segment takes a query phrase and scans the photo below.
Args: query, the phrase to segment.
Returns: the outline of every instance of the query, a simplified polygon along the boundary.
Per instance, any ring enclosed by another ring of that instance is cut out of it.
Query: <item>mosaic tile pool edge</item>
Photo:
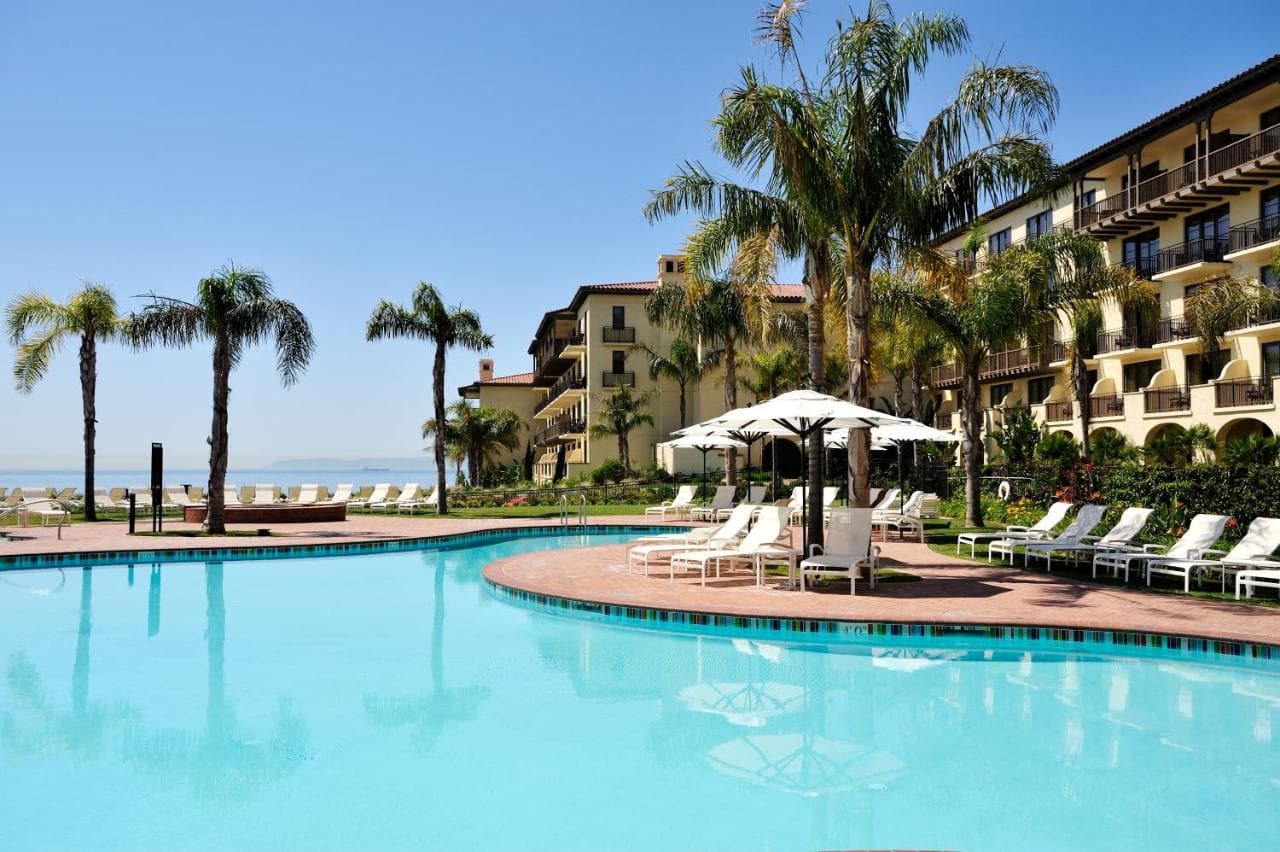
[[[770,638],[794,644],[865,644],[868,640],[896,644],[922,639],[970,640],[976,643],[1032,647],[1061,652],[1104,654],[1237,665],[1244,663],[1269,668],[1280,667],[1280,645],[1161,633],[1058,627],[965,623],[887,622],[732,615],[586,601],[537,593],[507,586],[485,577],[486,588],[496,597],[531,610],[641,628],[737,638]]]
[[[444,545],[454,545],[499,538],[505,539],[552,534],[595,536],[618,533],[654,534],[671,532],[678,527],[616,524],[591,524],[584,527],[564,527],[559,525],[503,527],[467,532],[368,542],[348,542],[331,544],[279,545],[275,546],[139,550],[112,550],[0,556],[0,571],[127,564],[144,564],[220,561],[263,560],[285,558],[308,558],[421,550]]]

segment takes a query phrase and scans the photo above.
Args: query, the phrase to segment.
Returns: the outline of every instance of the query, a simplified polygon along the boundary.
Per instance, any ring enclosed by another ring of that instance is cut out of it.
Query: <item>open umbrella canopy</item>
[[[872,441],[886,441],[895,443],[923,441],[955,443],[960,441],[960,437],[953,433],[940,430],[918,421],[907,419],[900,423],[876,427],[872,431]]]
[[[736,449],[746,447],[745,443],[732,438],[726,435],[710,433],[702,434],[683,434],[676,438],[663,443],[662,446],[677,448],[687,448],[701,450]]]
[[[848,443],[848,429],[831,429],[824,432],[824,446],[836,449],[847,449]],[[893,442],[878,438],[876,434],[877,429],[872,429],[872,435],[871,450],[878,451],[892,449],[896,446]],[[877,427],[881,429],[890,427]]]
[[[755,406],[736,409],[705,422],[705,425],[730,429],[754,429],[767,430],[776,425],[794,434],[807,435],[817,429],[834,428],[865,428],[902,423],[903,419],[852,403],[836,397],[809,390],[797,390],[782,394]]]

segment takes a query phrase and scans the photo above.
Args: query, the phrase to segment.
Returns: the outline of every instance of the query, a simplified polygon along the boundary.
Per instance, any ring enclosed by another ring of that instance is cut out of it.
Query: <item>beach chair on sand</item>
[[[689,515],[688,514],[694,506],[694,500],[696,492],[695,485],[681,485],[673,499],[669,501],[665,501],[659,505],[646,508],[644,514],[648,516],[657,515],[665,519],[669,513],[678,518]]]
[[[1145,570],[1146,563],[1153,560],[1198,560],[1221,536],[1229,519],[1226,515],[1199,514],[1193,517],[1183,535],[1166,550],[1162,545],[1149,544],[1137,552],[1130,549],[1099,552],[1094,555],[1092,575],[1096,578],[1099,567],[1110,568],[1114,577],[1123,569],[1126,583],[1133,566]]]
[[[801,591],[805,591],[805,579],[807,575],[844,575],[850,578],[850,595],[855,594],[856,579],[860,570],[864,568],[868,571],[870,586],[874,588],[879,549],[871,544],[872,509],[845,508],[832,510],[830,527],[824,544],[811,544],[809,556],[800,563],[800,577]]]
[[[651,541],[633,545],[628,552],[628,573],[639,564],[647,577],[649,566],[653,563],[671,559],[677,553],[688,551],[721,549],[733,546],[744,534],[757,507],[751,504],[742,503],[733,509],[727,521],[719,527],[709,528],[710,534],[696,541],[674,539],[663,541]]]
[[[1072,506],[1070,502],[1056,502],[1050,506],[1045,515],[1030,527],[1015,525],[1006,526],[1003,532],[973,532],[961,533],[957,538],[957,548],[967,543],[971,549],[971,558],[976,554],[976,543],[980,541],[992,541],[1000,539],[1022,538],[1037,540],[1048,538],[1054,528],[1065,519]]]

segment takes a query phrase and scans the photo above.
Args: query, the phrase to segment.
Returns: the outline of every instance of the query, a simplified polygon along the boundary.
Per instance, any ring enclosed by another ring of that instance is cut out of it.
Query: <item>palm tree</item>
[[[771,186],[785,188],[786,197],[828,225],[841,249],[833,264],[842,273],[851,400],[869,405],[873,268],[896,249],[926,244],[946,231],[976,217],[981,204],[1036,186],[1054,173],[1049,151],[1040,138],[1056,117],[1058,93],[1043,72],[1026,66],[1001,66],[975,61],[963,76],[955,96],[913,136],[907,128],[911,89],[924,75],[934,55],[954,56],[969,47],[969,32],[963,20],[951,15],[913,16],[899,23],[886,2],[871,0],[865,15],[840,23],[812,85],[799,55],[794,19],[803,3],[781,0],[760,13],[761,34],[794,77],[793,85],[770,84],[750,65],[741,70],[741,80],[724,94],[716,128],[727,159],[754,174],[767,174]],[[850,446],[851,494],[859,503],[865,502],[869,481],[869,432],[855,429]]]
[[[750,370],[751,375],[739,378],[740,385],[751,393],[757,403],[773,397],[794,387],[802,377],[802,370],[796,353],[790,346],[781,345],[771,349],[746,356],[744,365]]]
[[[651,322],[663,325],[686,337],[712,343],[722,352],[725,366],[724,387],[724,404],[727,411],[737,407],[737,356],[739,344],[756,338],[749,316],[759,316],[761,311],[754,306],[754,296],[748,289],[727,278],[718,278],[707,281],[692,280],[688,285],[671,281],[658,287],[646,300],[646,312]],[[726,465],[727,483],[736,483],[736,461],[730,453]]]
[[[1223,277],[1202,283],[1186,300],[1185,319],[1190,330],[1199,339],[1204,353],[1217,353],[1227,332],[1245,326],[1250,318],[1272,311],[1280,300],[1277,292],[1254,281],[1231,277]]]
[[[151,304],[128,318],[126,329],[130,341],[137,349],[160,345],[185,348],[201,340],[212,341],[213,400],[206,528],[212,534],[224,534],[224,490],[229,453],[228,408],[230,375],[248,347],[274,337],[278,371],[285,387],[293,386],[307,366],[316,345],[309,322],[295,303],[275,297],[270,279],[262,270],[231,264],[218,269],[198,282],[195,302],[191,302],[150,294]]]
[[[78,335],[83,418],[85,519],[91,521],[96,520],[96,508],[93,500],[95,471],[97,343],[115,338],[122,330],[114,295],[104,285],[87,282],[63,304],[46,295],[32,292],[16,297],[6,310],[6,330],[12,344],[18,347],[13,372],[18,391],[29,394],[48,370],[53,356],[69,338]]]
[[[366,327],[366,340],[371,341],[390,338],[407,338],[433,342],[435,347],[432,376],[433,402],[433,419],[436,424],[445,424],[447,420],[444,397],[446,357],[448,349],[458,347],[474,351],[482,351],[492,347],[494,339],[482,329],[478,314],[461,306],[447,307],[437,288],[422,280],[415,290],[408,308],[383,300],[373,310]],[[443,515],[448,512],[447,500],[446,437],[442,428],[436,430],[433,443],[437,475],[436,489],[438,494],[437,513]]]
[[[687,425],[687,389],[690,384],[697,384],[714,367],[719,364],[720,352],[714,349],[703,351],[681,338],[676,338],[670,345],[668,354],[664,355],[645,344],[638,344],[635,348],[649,356],[649,375],[652,380],[665,377],[677,383],[679,395],[679,422],[682,429]]]
[[[645,410],[652,399],[652,392],[633,393],[630,386],[623,384],[614,393],[602,395],[601,400],[603,404],[598,416],[599,422],[590,426],[590,433],[592,437],[616,436],[618,445],[618,456],[627,472],[631,470],[629,450],[629,433],[642,425],[654,426],[653,416]]]
[[[502,450],[514,451],[519,448],[525,424],[516,413],[508,409],[485,406],[474,407],[459,399],[448,408],[449,415],[444,429],[446,448],[450,453],[455,446],[461,451],[468,464],[468,476],[473,486],[477,485],[483,468]],[[422,432],[424,438],[439,434],[434,419],[424,422]]]

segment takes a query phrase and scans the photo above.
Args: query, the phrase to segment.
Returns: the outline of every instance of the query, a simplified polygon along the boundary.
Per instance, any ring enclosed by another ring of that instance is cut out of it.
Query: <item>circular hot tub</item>
[[[223,507],[224,522],[230,524],[284,524],[346,521],[346,503],[325,503],[321,504],[236,505]],[[184,507],[184,521],[191,523],[204,523],[206,516],[206,507],[202,505]]]

